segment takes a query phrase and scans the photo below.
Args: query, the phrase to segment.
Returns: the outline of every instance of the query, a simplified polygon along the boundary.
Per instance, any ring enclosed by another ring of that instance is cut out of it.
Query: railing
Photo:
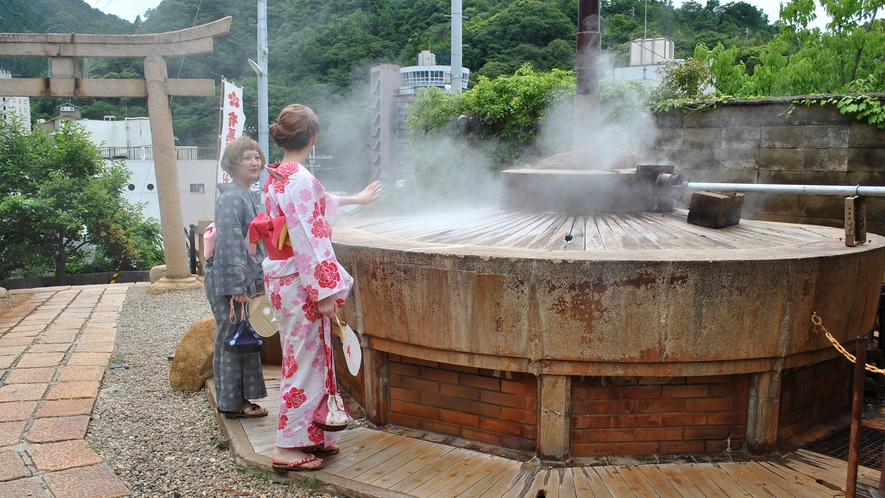
[[[101,147],[102,158],[110,160],[153,160],[153,147],[140,146],[138,147]],[[217,160],[218,153],[217,149],[209,147],[195,147],[188,146],[184,147],[176,147],[176,160]]]

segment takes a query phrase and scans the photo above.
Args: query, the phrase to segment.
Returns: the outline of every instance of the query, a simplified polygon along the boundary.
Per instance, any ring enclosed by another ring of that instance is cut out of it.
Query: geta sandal
[[[302,470],[318,470],[323,468],[325,462],[321,459],[312,454],[308,453],[306,458],[292,462],[288,464],[281,464],[272,462],[272,467],[275,472],[282,472]],[[320,461],[320,465],[313,467],[304,467],[304,465],[315,461]]]

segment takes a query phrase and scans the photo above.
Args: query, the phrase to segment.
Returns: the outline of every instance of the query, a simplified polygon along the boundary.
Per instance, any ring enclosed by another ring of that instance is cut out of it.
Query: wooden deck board
[[[464,487],[460,485],[455,485],[449,490],[442,490],[430,496],[430,498],[446,498],[454,496],[475,498],[481,495],[507,475],[515,476],[519,470],[519,463],[502,459],[504,462],[498,462],[497,466],[470,482],[468,487]],[[495,462],[495,460],[490,460],[490,462]]]
[[[332,456],[327,459],[332,462],[324,467],[326,470],[337,474],[359,464],[365,460],[370,459],[375,455],[383,451],[387,448],[402,441],[399,437],[392,435],[381,433],[381,437],[371,437],[367,438],[336,455]]]
[[[579,498],[587,497],[600,498],[614,498],[612,494],[598,476],[595,471],[588,472],[586,468],[576,467],[572,469],[575,479],[576,496]]]
[[[820,485],[811,477],[787,469],[774,462],[761,462],[760,465],[770,472],[780,477],[788,488],[798,490],[805,496],[820,498],[832,497],[843,494],[842,492]]]
[[[519,477],[525,473],[519,464],[506,469],[498,476],[492,474],[486,479],[477,483],[457,496],[460,498],[475,498],[479,497],[486,498],[499,498],[518,481]]]
[[[593,467],[597,475],[610,491],[613,496],[619,498],[636,496],[621,476],[617,467],[613,466],[607,466],[603,467]]]
[[[683,498],[704,498],[707,496],[684,474],[680,470],[678,465],[674,464],[661,464],[656,466],[661,473],[668,481],[680,494]]]
[[[625,483],[636,496],[643,497],[656,496],[656,491],[637,468],[637,466],[620,466],[618,470]]]
[[[756,497],[776,497],[769,490],[765,484],[760,482],[742,468],[739,464],[732,462],[724,462],[717,465],[725,472],[740,486],[751,496]]]
[[[705,471],[706,467],[711,467],[713,464],[687,464],[678,466],[679,470],[705,497],[718,496],[725,497],[729,496]]]
[[[375,481],[393,472],[398,472],[402,466],[426,452],[431,450],[434,446],[433,444],[421,441],[416,442],[420,444],[414,444],[396,455],[368,470],[354,477],[355,481],[356,480],[374,485]]]
[[[362,473],[369,472],[383,464],[393,457],[410,448],[415,446],[412,442],[406,439],[399,439],[380,451],[373,452],[365,458],[358,462],[354,462],[346,468],[336,473],[338,476],[350,479],[354,479]],[[365,450],[369,453],[369,447]]]
[[[467,484],[471,484],[481,479],[482,475],[493,469],[498,465],[497,458],[490,455],[470,455],[465,458],[458,459],[455,464],[410,491],[414,496],[422,497],[428,497],[444,490],[449,497],[457,492],[453,488]],[[481,474],[476,471],[481,468]]]
[[[795,488],[791,491],[787,483],[778,476],[770,472],[757,462],[746,462],[738,464],[741,469],[748,474],[764,485],[771,494],[779,498],[791,498],[794,496]]]
[[[441,445],[434,445],[431,449],[421,454],[405,465],[380,478],[375,480],[371,484],[383,488],[390,489],[398,483],[411,477],[411,474],[419,472],[426,466],[431,464],[454,450],[454,448]]]
[[[452,451],[446,453],[445,458],[439,458],[428,462],[419,467],[420,471],[413,471],[404,479],[389,487],[390,490],[397,491],[408,494],[413,490],[434,478],[439,474],[446,472],[451,467],[456,465],[470,455],[471,451],[459,448],[453,448]]]
[[[721,494],[712,496],[722,496],[732,498],[742,498],[748,496],[752,496],[749,492],[733,479],[725,470],[721,468],[719,464],[714,463],[706,465],[702,467],[704,475],[710,479],[720,490]]]
[[[652,487],[659,497],[664,498],[683,498],[684,496],[676,486],[684,487],[684,482],[671,482],[669,478],[663,474],[658,465],[642,465],[635,468],[642,474]]]

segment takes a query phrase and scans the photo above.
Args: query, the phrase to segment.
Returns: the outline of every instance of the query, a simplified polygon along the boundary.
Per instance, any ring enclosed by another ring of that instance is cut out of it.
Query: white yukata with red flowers
[[[338,263],[331,244],[332,224],[339,201],[337,196],[325,193],[323,186],[304,166],[297,163],[267,166],[269,172],[264,190],[265,210],[269,219],[285,215],[294,256],[284,260],[264,259],[263,266],[266,286],[280,330],[282,357],[279,419],[276,446],[284,448],[321,448],[335,443],[339,433],[325,432],[312,424],[313,414],[327,391],[336,389],[333,361],[330,320],[319,313],[317,305],[319,300],[333,295],[341,307],[352,286],[353,279]]]

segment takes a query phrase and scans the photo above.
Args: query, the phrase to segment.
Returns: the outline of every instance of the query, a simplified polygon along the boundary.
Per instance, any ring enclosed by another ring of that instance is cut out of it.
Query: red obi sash
[[[251,243],[256,244],[263,239],[268,253],[268,258],[272,260],[285,260],[294,256],[294,252],[288,232],[285,215],[269,219],[264,212],[255,217],[249,224],[249,238]]]

